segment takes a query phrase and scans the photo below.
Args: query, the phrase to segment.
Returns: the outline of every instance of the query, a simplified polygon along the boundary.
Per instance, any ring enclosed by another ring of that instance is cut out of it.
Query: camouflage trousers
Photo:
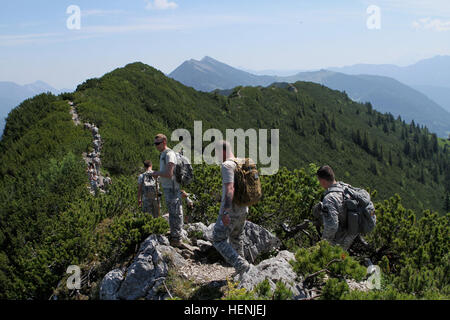
[[[245,258],[243,244],[243,234],[247,212],[243,209],[239,210],[233,210],[229,213],[230,217],[230,224],[226,227],[222,221],[222,213],[220,213],[213,230],[213,245],[229,264],[231,264],[236,270],[239,273],[248,269],[249,265]]]
[[[181,191],[178,189],[168,188],[164,188],[164,194],[166,203],[169,213],[169,217],[170,235],[171,239],[176,240],[181,240],[182,235],[181,234],[183,226],[183,215],[182,202]]]
[[[357,235],[352,235],[348,234],[347,230],[342,226],[342,223],[340,223],[338,215],[326,212],[322,212],[323,224],[324,228],[322,238],[328,241],[333,245],[340,245],[343,249],[347,251],[350,247]]]
[[[142,212],[151,214],[154,218],[157,218],[159,213],[160,205],[158,200],[152,199],[146,199],[144,198],[142,202]]]

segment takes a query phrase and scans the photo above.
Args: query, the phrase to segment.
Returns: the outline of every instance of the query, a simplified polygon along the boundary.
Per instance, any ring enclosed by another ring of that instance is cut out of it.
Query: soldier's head
[[[145,170],[153,169],[152,168],[152,162],[150,160],[146,160],[143,162]]]
[[[154,143],[154,144],[158,151],[162,152],[163,151],[167,148],[167,137],[163,134],[158,134],[155,136]]]
[[[233,152],[231,148],[231,146],[229,142],[225,140],[221,140],[220,142],[219,140],[216,146],[216,150],[217,156],[220,158],[222,159],[218,159],[222,162],[226,161],[226,159],[234,157]]]
[[[321,167],[320,167],[317,172],[316,174],[318,178],[320,185],[325,189],[327,189],[332,185],[336,183],[335,179],[335,175],[334,172],[330,166],[326,165],[325,165]]]

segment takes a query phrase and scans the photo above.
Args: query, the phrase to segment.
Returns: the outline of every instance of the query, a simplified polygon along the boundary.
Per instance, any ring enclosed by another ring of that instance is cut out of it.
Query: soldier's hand
[[[142,200],[138,200],[138,206],[141,207],[142,205]]]
[[[222,221],[224,225],[224,226],[228,226],[229,225],[231,220],[229,216],[229,214],[225,214],[227,215],[222,215]]]

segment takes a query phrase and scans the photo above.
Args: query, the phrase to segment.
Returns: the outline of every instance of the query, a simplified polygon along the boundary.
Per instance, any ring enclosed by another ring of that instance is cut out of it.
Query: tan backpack
[[[246,158],[242,161],[238,161],[238,159],[230,159],[236,163],[236,168],[234,174],[234,192],[233,203],[239,206],[250,206],[256,204],[260,200],[262,196],[262,192],[260,179],[258,170],[256,165],[253,160],[249,158]]]

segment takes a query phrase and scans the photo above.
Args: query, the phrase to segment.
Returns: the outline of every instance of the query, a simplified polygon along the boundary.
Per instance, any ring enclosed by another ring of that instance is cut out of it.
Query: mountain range
[[[354,102],[347,94],[312,82],[278,83],[268,86],[238,86],[225,95],[214,92],[199,92],[172,79],[150,66],[136,62],[80,84],[75,92],[56,95],[48,93],[40,94],[23,102],[9,114],[0,146],[0,299],[48,299],[55,296],[64,300],[64,292],[55,292],[57,287],[66,290],[67,268],[72,265],[79,265],[90,289],[81,293],[95,297],[100,280],[112,269],[130,265],[140,243],[151,234],[165,234],[169,224],[162,218],[156,219],[140,210],[136,200],[137,179],[145,159],[151,160],[158,171],[160,154],[153,145],[155,133],[164,133],[168,138],[179,127],[194,133],[194,121],[202,121],[202,146],[206,148],[212,141],[207,138],[206,129],[216,128],[223,134],[229,129],[279,129],[279,151],[280,169],[276,175],[262,177],[264,194],[260,203],[249,208],[249,221],[266,224],[280,217],[291,226],[310,216],[313,204],[320,199],[321,190],[315,174],[319,165],[328,164],[333,167],[339,180],[370,190],[377,207],[377,234],[383,234],[371,242],[381,255],[373,263],[377,263],[387,254],[389,270],[401,272],[400,284],[436,284],[448,294],[448,281],[444,274],[448,262],[448,211],[450,207],[450,142],[439,138],[425,129],[374,110],[371,105]],[[195,179],[185,190],[196,195],[195,211],[187,211],[187,216],[205,224],[217,216],[221,193],[220,167],[213,165],[194,165]],[[72,101],[81,121],[97,124],[102,138],[101,169],[103,175],[110,174],[113,182],[109,193],[92,196],[89,192],[84,155],[93,149],[91,132],[73,121],[71,111]],[[313,245],[306,234],[293,244]],[[275,144],[274,138],[265,137],[257,143]],[[410,268],[417,257],[420,267]],[[406,292],[417,293],[416,286],[412,286]],[[398,258],[406,254],[408,258],[406,263]],[[169,147],[178,144],[170,138]],[[311,224],[307,232],[315,232]]]
[[[212,91],[216,89],[223,90],[233,88],[240,85],[265,86],[275,82],[285,82],[308,81],[319,83],[334,89],[347,92],[352,99],[362,102],[369,102],[378,110],[382,112],[388,112],[396,116],[400,116],[407,121],[414,121],[426,126],[441,137],[446,137],[450,132],[450,110],[445,109],[426,95],[424,91],[437,100],[450,108],[449,97],[444,87],[420,87],[414,88],[404,84],[392,77],[372,75],[368,73],[375,68],[360,69],[368,74],[359,74],[351,75],[345,74],[348,70],[356,72],[360,70],[353,66],[340,72],[325,70],[306,72],[300,72],[291,76],[257,75],[232,67],[207,56],[199,61],[193,59],[186,61],[168,75],[181,83],[201,91]],[[410,67],[413,73],[419,75],[425,73],[426,66],[432,63],[419,64],[418,71]],[[444,67],[448,60],[439,58],[437,62],[431,65],[436,66],[441,61]],[[445,83],[446,76],[438,76],[438,83]],[[388,70],[390,66],[381,66],[379,69]],[[432,79],[431,75],[428,79]]]

